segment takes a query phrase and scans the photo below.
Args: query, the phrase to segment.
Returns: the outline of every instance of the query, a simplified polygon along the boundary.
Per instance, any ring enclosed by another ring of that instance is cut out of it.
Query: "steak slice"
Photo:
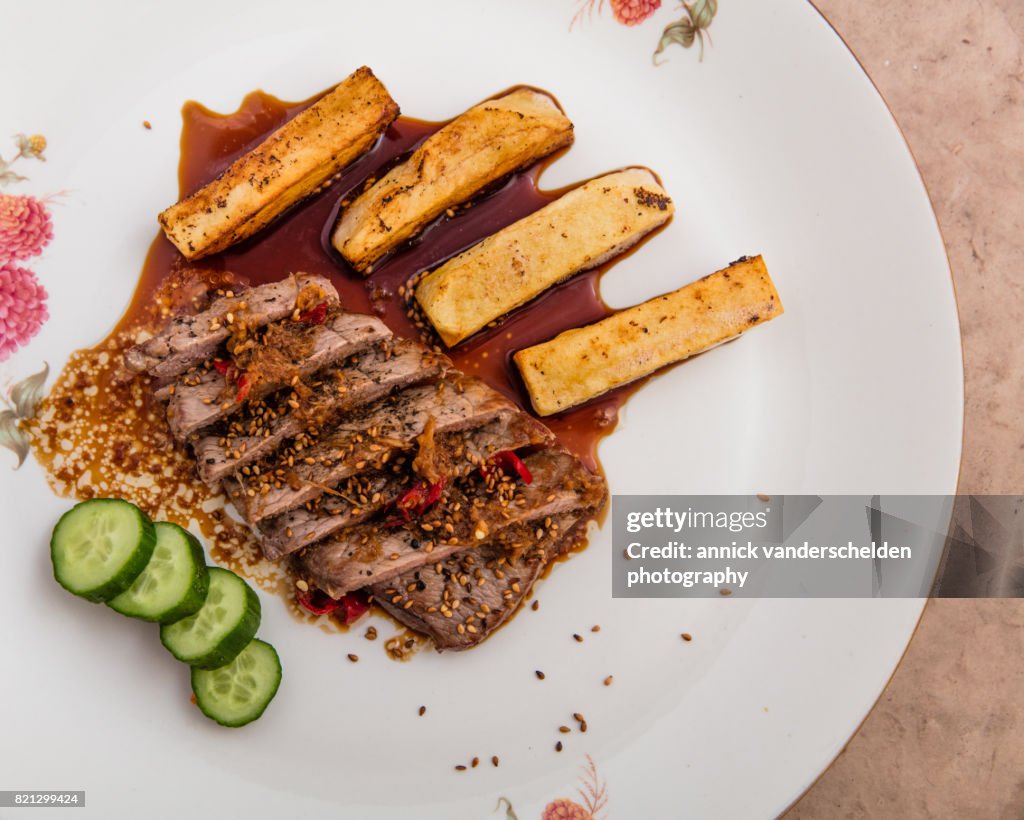
[[[389,505],[410,485],[410,476],[403,466],[394,471],[387,469],[366,474],[351,476],[335,489],[320,496],[305,505],[260,523],[257,530],[264,555],[271,560],[276,560],[324,538],[341,529],[353,526],[369,519]]]
[[[301,337],[303,353],[308,348],[308,353],[294,358],[288,357],[288,374],[282,371],[285,382],[270,379],[253,385],[250,397],[255,399],[284,387],[291,375],[306,376],[355,353],[362,351],[379,341],[390,339],[392,333],[378,318],[368,315],[343,312],[326,321],[323,325],[305,326],[298,322],[285,331],[286,335],[297,339]],[[168,399],[167,416],[172,433],[181,440],[224,417],[237,412],[244,402],[237,399],[238,389],[227,377],[215,368],[202,373],[193,383],[178,382]]]
[[[225,489],[241,514],[251,524],[301,506],[350,476],[381,467],[397,452],[411,449],[432,418],[437,433],[451,432],[480,426],[496,418],[521,412],[507,399],[478,379],[463,378],[413,387],[368,406],[341,423],[331,432],[309,447],[303,442],[279,451],[275,462],[247,467],[224,482]]]
[[[321,540],[345,528],[366,520],[387,506],[418,479],[418,475],[403,465],[376,473],[351,477],[334,492],[324,494],[303,506],[272,519],[265,519],[258,528],[264,553],[272,561]],[[450,482],[477,469],[480,464],[496,453],[548,442],[551,437],[547,429],[523,413],[508,420],[495,420],[478,429],[439,436],[431,466]]]
[[[294,311],[299,292],[306,286],[315,286],[322,291],[324,300],[329,304],[338,303],[338,295],[333,285],[322,276],[299,273],[280,281],[252,288],[234,296],[219,298],[206,310],[194,315],[174,318],[162,332],[126,351],[125,364],[132,372],[146,372],[159,379],[174,377],[209,358],[231,333],[226,314],[233,313],[233,319],[245,321],[249,327],[260,327],[288,316]]]
[[[534,541],[533,548],[517,560],[510,561],[504,545],[492,544],[455,554],[444,560],[401,575],[387,582],[375,585],[370,589],[374,601],[401,623],[431,637],[438,651],[468,649],[481,643],[509,619],[529,596],[533,585],[551,558],[574,548],[585,537],[588,517],[577,514],[567,514],[553,518],[538,540],[533,532],[525,535]]]
[[[379,523],[365,524],[350,528],[339,536],[303,549],[297,555],[296,568],[301,577],[335,598],[361,587],[374,585],[500,537],[502,531],[519,524],[530,524],[524,531],[530,533],[537,522],[583,509],[590,509],[605,496],[604,481],[590,474],[577,458],[564,451],[548,449],[528,457],[525,462],[532,475],[532,484],[526,485],[495,470],[487,480],[469,479],[465,488],[447,487],[441,500],[418,520],[400,528],[389,529]],[[510,554],[526,549],[529,543],[524,541],[510,549]]]
[[[355,409],[411,385],[435,379],[443,374],[450,365],[446,358],[413,341],[399,340],[392,344],[373,348],[319,374],[312,397],[305,400],[293,392],[283,394],[273,407],[258,402],[245,408],[239,418],[231,420],[219,434],[202,435],[193,445],[200,477],[208,483],[214,484],[242,467],[270,454],[283,443],[322,421],[329,424],[332,416]],[[296,409],[289,402],[297,402],[300,406]]]

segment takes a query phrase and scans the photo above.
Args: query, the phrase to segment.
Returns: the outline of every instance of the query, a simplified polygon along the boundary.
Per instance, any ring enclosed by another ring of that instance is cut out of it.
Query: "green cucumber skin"
[[[201,545],[196,541],[196,546],[198,550],[199,568],[195,575],[187,597],[180,602],[178,606],[165,613],[155,621],[161,624],[170,624],[196,613],[205,602],[209,587],[209,573],[205,561],[205,555]]]
[[[239,578],[245,586],[246,610],[243,616],[234,629],[206,654],[196,657],[187,657],[176,651],[168,640],[166,630],[171,624],[162,624],[160,632],[161,642],[174,657],[183,662],[200,669],[215,669],[229,663],[253,640],[261,622],[261,605],[259,599],[253,590],[243,579]],[[210,573],[231,571],[216,567],[209,569]]]
[[[209,573],[205,561],[205,553],[201,544],[191,533],[176,525],[159,521],[159,525],[175,527],[186,539],[190,546],[194,569],[192,581],[187,592],[177,605],[170,609],[156,615],[151,615],[135,610],[129,605],[119,605],[116,598],[106,602],[113,610],[123,615],[140,620],[164,624],[175,622],[196,613],[204,604],[209,588]]]
[[[253,708],[244,715],[236,719],[227,718],[220,714],[215,704],[211,703],[203,693],[204,677],[217,670],[206,670],[193,667],[191,671],[191,685],[196,698],[196,704],[200,710],[206,717],[227,728],[238,728],[246,725],[260,718],[267,707],[276,695],[282,679],[282,667],[278,653],[272,645],[259,639],[253,639],[252,644],[263,646],[270,650],[271,656],[276,665],[276,676],[271,688],[264,693],[260,701],[254,703]]]
[[[55,526],[50,541],[51,562],[55,580],[65,589],[76,596],[95,603],[103,603],[119,595],[130,587],[148,563],[156,543],[155,529],[153,523],[148,516],[134,505],[121,499],[96,498],[81,502],[63,514]],[[100,586],[86,591],[72,589],[61,578],[60,564],[63,560],[59,540],[62,523],[80,507],[85,504],[127,504],[133,508],[139,517],[141,534],[139,545],[129,561],[124,565],[119,573]]]

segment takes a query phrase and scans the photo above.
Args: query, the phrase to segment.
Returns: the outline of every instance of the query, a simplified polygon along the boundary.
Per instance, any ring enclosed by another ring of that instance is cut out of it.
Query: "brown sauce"
[[[156,332],[171,314],[202,309],[211,289],[258,285],[298,271],[324,275],[333,281],[347,310],[378,313],[395,334],[417,339],[423,333],[410,317],[404,285],[415,276],[556,199],[563,191],[541,191],[537,181],[548,160],[508,179],[482,197],[431,224],[420,236],[381,263],[368,279],[351,270],[330,246],[329,237],[342,203],[413,150],[418,143],[444,125],[401,117],[384,133],[377,146],[260,234],[219,254],[189,264],[160,232],[151,244],[131,304],[109,336],[93,348],[75,352],[28,427],[35,455],[56,492],[83,498],[109,494],[133,501],[154,517],[198,528],[210,542],[213,557],[269,590],[280,592],[298,619],[327,624],[296,605],[287,568],[264,558],[253,534],[226,514],[223,495],[197,480],[188,450],[170,436],[161,407],[145,380],[128,373],[122,365],[123,352],[144,332]],[[571,279],[448,353],[458,368],[481,378],[529,411],[529,399],[510,358],[515,351],[547,339],[566,329],[594,322],[610,313],[598,294],[598,280],[611,263]],[[192,101],[184,105],[179,182],[181,197],[195,191],[318,97],[299,103],[284,102],[262,92],[252,92],[232,114],[220,115]],[[597,445],[616,425],[619,409],[637,385],[631,385],[561,415],[544,419],[562,443],[598,471]],[[403,633],[392,655],[408,657],[422,641]]]
[[[327,188],[312,196],[256,236],[225,251],[194,263],[195,268],[233,274],[241,283],[260,284],[300,271],[325,275],[335,284],[348,310],[378,313],[397,335],[419,339],[421,332],[408,316],[409,307],[403,287],[410,279],[559,197],[563,191],[543,191],[538,186],[538,176],[550,159],[512,177],[451,217],[441,217],[412,242],[381,263],[367,279],[350,269],[331,247],[328,239],[342,204],[445,124],[399,117],[372,150],[343,171]],[[579,275],[548,292],[495,327],[487,329],[448,353],[460,370],[479,377],[529,411],[530,401],[510,357],[515,351],[551,338],[566,329],[595,322],[611,313],[598,294],[598,280],[608,265]],[[192,193],[257,144],[267,135],[318,98],[298,103],[284,102],[262,92],[252,92],[235,113],[220,115],[193,101],[184,105],[179,182],[181,196]],[[598,469],[597,442],[615,428],[618,412],[633,386],[607,394],[584,406],[544,420],[566,447],[582,458],[592,469]],[[152,242],[133,300],[118,328],[135,325],[172,272],[188,265],[162,233]]]

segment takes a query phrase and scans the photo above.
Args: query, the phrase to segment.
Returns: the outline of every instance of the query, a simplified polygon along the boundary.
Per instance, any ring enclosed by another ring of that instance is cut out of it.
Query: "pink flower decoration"
[[[47,293],[34,274],[30,270],[16,266],[8,262],[0,262],[0,361],[7,360],[17,348],[27,343],[39,330],[48,317],[46,302]]]
[[[653,14],[661,5],[661,0],[610,0],[613,15],[617,22],[629,26],[637,25]]]
[[[51,217],[44,203],[35,197],[23,195],[19,196],[0,194],[0,261],[25,259],[39,254],[53,236]]]
[[[545,808],[542,815],[542,820],[593,820],[593,815],[588,810],[571,800],[564,798],[559,798],[549,803]]]

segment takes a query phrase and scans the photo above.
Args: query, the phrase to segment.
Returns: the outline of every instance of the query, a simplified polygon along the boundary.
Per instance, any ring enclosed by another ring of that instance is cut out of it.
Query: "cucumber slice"
[[[155,526],[156,544],[148,564],[129,589],[108,602],[108,606],[122,614],[143,620],[170,623],[195,613],[200,609],[206,598],[209,582],[203,549],[199,542],[192,534],[175,524],[158,521]]]
[[[192,667],[191,682],[197,705],[204,714],[223,726],[238,727],[249,723],[260,717],[277,692],[282,676],[282,669],[278,654],[272,645],[255,638],[232,662],[217,669],[205,670]]]
[[[53,531],[50,545],[54,576],[58,583],[70,592],[91,601],[100,602],[112,599],[130,587],[149,561],[155,545],[154,525],[147,516],[133,504],[120,499],[91,499],[78,504],[60,518]]]
[[[161,626],[160,635],[162,643],[179,660],[203,669],[214,669],[229,663],[246,647],[256,634],[261,618],[260,600],[246,582],[233,572],[217,567],[209,567],[209,590],[202,607],[194,614],[181,620]]]

